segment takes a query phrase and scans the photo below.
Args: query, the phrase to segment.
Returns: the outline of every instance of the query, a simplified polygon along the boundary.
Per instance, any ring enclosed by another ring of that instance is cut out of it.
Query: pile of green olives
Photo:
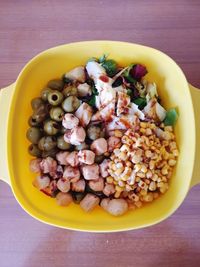
[[[65,142],[64,139],[65,128],[62,125],[62,120],[65,112],[75,112],[81,103],[77,96],[78,94],[76,86],[70,84],[70,82],[66,83],[61,79],[53,79],[48,82],[46,86],[42,90],[40,96],[35,98],[31,100],[31,105],[33,112],[31,117],[29,118],[28,123],[30,127],[27,131],[26,135],[28,139],[31,143],[28,149],[29,154],[36,157],[45,157],[50,156],[54,157],[59,150],[67,150],[71,149],[71,144]]]

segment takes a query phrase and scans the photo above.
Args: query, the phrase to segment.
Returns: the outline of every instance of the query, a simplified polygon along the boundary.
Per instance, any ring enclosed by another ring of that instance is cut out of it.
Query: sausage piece
[[[81,200],[80,205],[81,207],[84,211],[89,212],[93,210],[99,203],[100,201],[99,197],[98,197],[95,195],[89,193]]]

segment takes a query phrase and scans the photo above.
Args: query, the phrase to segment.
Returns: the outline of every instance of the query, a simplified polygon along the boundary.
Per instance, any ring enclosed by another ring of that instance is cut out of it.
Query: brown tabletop
[[[0,84],[1,88],[13,82],[26,62],[39,52],[53,46],[70,42],[84,40],[104,39],[128,41],[158,48],[174,58],[183,70],[189,82],[200,88],[200,0],[168,0],[164,1],[156,0],[132,0],[116,1],[102,0],[98,1],[92,0],[55,1],[51,0],[29,1],[21,0],[17,1],[0,0],[0,61],[1,67]],[[10,187],[4,183],[0,181],[0,267],[60,267],[64,266],[71,267],[81,266],[86,267],[92,266],[99,267],[126,267],[130,266],[149,267],[160,266],[164,267],[185,266],[195,267],[200,266],[200,185],[190,190],[189,194],[182,205],[175,214],[163,222],[155,226],[140,230],[110,234],[99,234],[83,233],[55,228],[38,222],[23,211],[13,196]]]

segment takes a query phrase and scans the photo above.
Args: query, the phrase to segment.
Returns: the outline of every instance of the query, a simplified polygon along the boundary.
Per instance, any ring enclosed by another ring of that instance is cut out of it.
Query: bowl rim
[[[93,40],[89,41],[85,41],[75,42],[64,44],[59,45],[45,50],[39,53],[27,62],[20,72],[17,78],[15,86],[15,91],[13,94],[11,101],[11,107],[9,115],[8,123],[7,142],[7,147],[8,155],[7,159],[8,163],[8,169],[11,179],[10,178],[11,183],[11,187],[14,195],[16,199],[22,208],[30,215],[40,221],[49,225],[55,226],[61,228],[86,232],[115,232],[126,231],[136,229],[140,229],[146,227],[151,226],[160,222],[164,220],[173,214],[177,210],[184,200],[188,192],[190,183],[192,178],[192,173],[194,165],[195,149],[193,151],[192,166],[191,175],[189,179],[188,177],[189,182],[188,184],[188,188],[184,195],[178,203],[178,204],[173,207],[170,211],[160,218],[156,219],[152,222],[148,223],[144,223],[136,227],[121,227],[118,229],[98,230],[85,227],[85,228],[69,226],[62,225],[61,223],[57,223],[57,219],[50,219],[33,208],[28,204],[17,189],[13,181],[15,180],[11,162],[12,162],[12,158],[11,153],[12,150],[11,141],[9,137],[9,133],[11,129],[11,124],[13,116],[14,111],[13,107],[13,103],[17,97],[17,91],[16,89],[21,80],[23,75],[25,75],[26,70],[35,60],[39,60],[43,56],[54,50],[67,46],[72,46],[76,45],[81,44],[87,45],[87,43],[94,43],[103,44],[107,43],[112,44],[123,44],[136,46],[154,51],[163,55],[169,59],[175,65],[182,75],[182,77],[187,85],[189,96],[190,94],[190,99],[187,100],[191,102],[193,121],[193,125],[195,125],[194,118],[194,110],[191,96],[187,80],[182,70],[176,62],[169,56],[163,52],[155,48],[135,43],[119,41],[105,40]],[[194,132],[194,149],[195,147],[196,141],[195,130]]]

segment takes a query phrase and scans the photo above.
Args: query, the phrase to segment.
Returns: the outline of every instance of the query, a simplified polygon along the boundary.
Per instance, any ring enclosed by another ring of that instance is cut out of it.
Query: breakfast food
[[[144,204],[152,201],[168,190],[170,179],[179,154],[173,129],[178,117],[176,110],[173,108],[167,111],[162,105],[157,90],[156,84],[148,82],[144,77],[147,73],[146,67],[140,64],[132,64],[123,68],[118,66],[116,62],[104,55],[98,59],[94,58],[88,60],[85,66],[79,66],[64,74],[62,78],[49,81],[39,97],[34,98],[31,102],[33,113],[28,122],[30,126],[27,132],[27,137],[31,144],[28,149],[30,154],[34,157],[30,162],[30,170],[38,174],[32,184],[42,192],[51,197],[55,197],[59,206],[68,206],[72,202],[79,203],[81,208],[87,212],[91,211],[98,205],[112,215],[117,216],[122,215],[130,209],[140,208]]]

